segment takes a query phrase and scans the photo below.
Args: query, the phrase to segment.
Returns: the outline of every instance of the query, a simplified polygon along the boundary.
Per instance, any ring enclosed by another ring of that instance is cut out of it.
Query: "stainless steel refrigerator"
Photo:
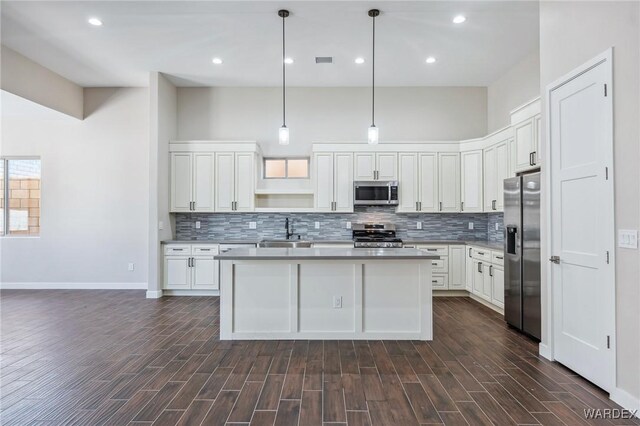
[[[505,319],[507,323],[537,339],[541,339],[540,274],[541,269],[540,248],[540,172],[504,179],[504,189],[505,275]]]

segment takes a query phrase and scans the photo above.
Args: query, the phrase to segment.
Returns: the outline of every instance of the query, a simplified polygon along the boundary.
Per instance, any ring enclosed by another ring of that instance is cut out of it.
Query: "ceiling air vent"
[[[326,63],[330,64],[333,63],[333,58],[331,57],[315,57],[315,62],[318,64]]]

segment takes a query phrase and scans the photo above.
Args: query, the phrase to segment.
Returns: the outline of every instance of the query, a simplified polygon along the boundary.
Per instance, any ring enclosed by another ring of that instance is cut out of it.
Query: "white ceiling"
[[[376,83],[383,86],[487,86],[538,47],[538,1],[413,1],[354,2],[188,1],[2,1],[2,43],[82,86],[147,86],[148,71],[159,71],[172,75],[174,82],[182,86],[277,86],[281,84],[281,19],[277,15],[277,9],[286,8],[292,12],[287,21],[287,56],[294,57],[295,63],[287,67],[287,83],[293,86],[365,86],[371,83],[371,20],[366,11],[374,6],[383,12],[377,20]],[[315,64],[314,56],[334,56],[334,64]],[[456,26],[451,19],[460,12],[467,17],[467,22]],[[86,20],[95,16],[103,20],[103,27],[92,27]],[[425,64],[426,56],[434,56],[439,60],[433,65]],[[367,61],[364,65],[353,64],[356,56],[363,56]],[[217,67],[210,62],[215,55],[225,62]]]

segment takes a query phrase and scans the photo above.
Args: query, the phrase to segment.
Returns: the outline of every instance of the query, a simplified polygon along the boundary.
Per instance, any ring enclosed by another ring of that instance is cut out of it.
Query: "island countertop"
[[[238,248],[216,255],[214,259],[221,260],[310,260],[360,260],[383,259],[406,260],[412,259],[417,260],[431,260],[441,258],[437,255],[433,255],[417,249],[401,248],[381,248],[377,249],[349,248]]]

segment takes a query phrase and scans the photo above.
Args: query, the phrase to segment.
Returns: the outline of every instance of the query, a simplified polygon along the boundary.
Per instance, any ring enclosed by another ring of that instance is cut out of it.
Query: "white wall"
[[[110,89],[84,89],[86,119],[82,121],[70,120],[46,120],[30,117],[2,116],[2,156],[40,155],[42,163],[42,201],[41,236],[36,238],[2,237],[1,281],[5,284],[17,283],[56,283],[51,286],[70,288],[91,285],[98,287],[147,288],[148,194],[149,183],[148,162],[148,90],[140,88]],[[131,273],[127,269],[128,262],[135,262],[135,270]]]
[[[640,2],[540,2],[540,40],[541,90],[544,95],[546,86],[610,47],[614,46],[613,77],[614,121],[614,162],[616,229],[640,229],[640,101]],[[616,281],[617,385],[621,391],[615,396],[619,401],[627,397],[635,400],[635,409],[640,407],[640,253],[636,250],[616,248]],[[546,286],[546,263],[543,263],[543,290]],[[541,158],[545,157],[548,146],[543,142]],[[547,226],[543,215],[542,229],[543,235]],[[543,111],[543,125],[546,129],[545,115]],[[543,305],[548,300],[543,292]],[[542,241],[543,251],[547,243]],[[543,259],[549,256],[543,252]]]
[[[488,129],[489,133],[510,125],[510,112],[528,101],[537,97],[540,95],[540,61],[539,50],[536,49],[528,55],[487,88],[488,116]]]
[[[177,137],[177,89],[163,74],[154,71],[150,75],[149,105],[150,115],[149,170],[149,264],[148,297],[160,297],[160,292],[162,281],[162,272],[163,260],[160,241],[173,238],[173,219],[169,213],[170,207],[170,178],[169,141]],[[164,229],[158,229],[161,221]]]
[[[78,119],[83,119],[83,88],[67,79],[38,64],[9,48],[1,46],[1,78],[0,83],[3,90],[33,101]]]
[[[311,142],[328,141],[366,141],[367,129],[371,124],[371,88],[342,88],[291,88],[287,90],[287,124],[291,133],[291,144],[284,148],[277,144],[278,129],[282,124],[282,94],[280,88],[178,88],[178,139],[257,140],[261,145],[264,153],[270,155],[309,155]],[[376,89],[376,124],[380,129],[380,141],[459,140],[484,136],[487,132],[487,96],[485,87],[405,87]]]

